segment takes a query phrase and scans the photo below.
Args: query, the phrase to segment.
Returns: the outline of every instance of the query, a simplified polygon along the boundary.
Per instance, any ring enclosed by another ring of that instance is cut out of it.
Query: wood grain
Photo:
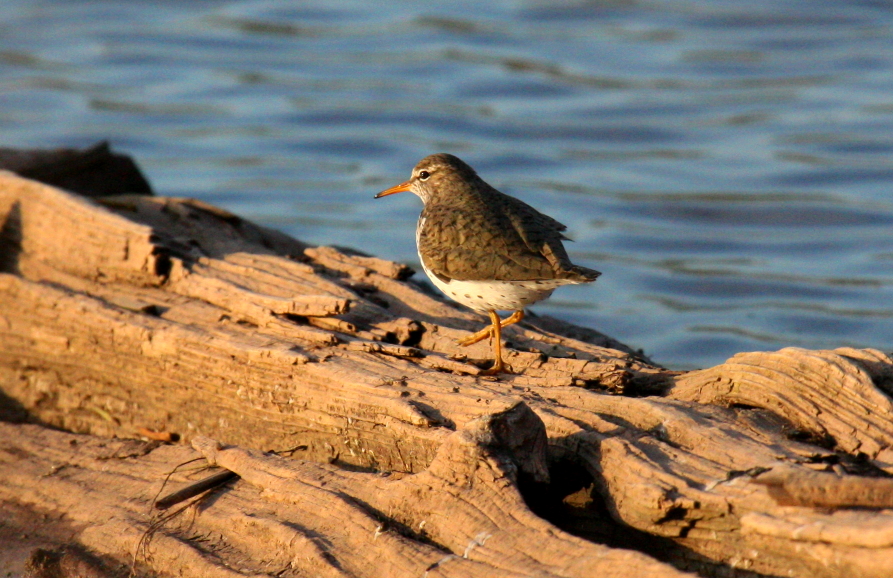
[[[0,495],[7,504],[62,516],[74,529],[71,540],[124,564],[151,522],[146,512],[166,470],[200,455],[240,474],[242,481],[157,532],[141,568],[150,573],[191,575],[472,576],[670,576],[693,570],[704,576],[893,576],[893,517],[884,498],[893,460],[893,413],[890,402],[893,360],[882,351],[850,349],[743,353],[714,368],[681,374],[656,366],[632,349],[592,330],[534,316],[505,330],[507,364],[516,372],[495,380],[478,374],[490,351],[486,342],[462,349],[455,342],[486,323],[482,317],[457,309],[410,278],[408,268],[356,252],[308,245],[194,200],[124,195],[93,201],[5,172],[0,178],[0,405],[4,416],[41,425],[0,424]],[[128,444],[141,428],[180,435],[181,444],[158,447],[145,455],[101,460],[99,449]],[[795,506],[777,501],[779,486],[801,497]],[[877,501],[853,503],[862,485]],[[288,459],[259,453],[287,450]]]

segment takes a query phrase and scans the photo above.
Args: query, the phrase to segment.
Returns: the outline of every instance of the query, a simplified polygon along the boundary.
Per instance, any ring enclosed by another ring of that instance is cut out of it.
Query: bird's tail
[[[595,281],[601,274],[599,271],[576,265],[574,265],[564,271],[565,278],[575,283],[587,283]]]

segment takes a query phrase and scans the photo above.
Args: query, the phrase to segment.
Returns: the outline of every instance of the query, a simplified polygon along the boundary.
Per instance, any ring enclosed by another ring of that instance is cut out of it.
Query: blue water
[[[104,138],[136,158],[159,194],[196,196],[313,243],[351,246],[417,266],[413,233],[421,202],[409,194],[373,201],[373,193],[406,179],[417,160],[431,152],[450,151],[471,163],[486,180],[563,221],[576,241],[568,246],[574,261],[605,273],[595,285],[562,289],[532,310],[589,326],[621,339],[674,369],[714,365],[739,351],[850,346],[890,349],[893,326],[893,3],[872,1],[614,1],[388,2],[159,1],[151,2],[4,0],[0,5],[0,146],[83,146]]]

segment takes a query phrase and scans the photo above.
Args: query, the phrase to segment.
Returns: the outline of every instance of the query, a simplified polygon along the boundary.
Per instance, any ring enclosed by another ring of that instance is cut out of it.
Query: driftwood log
[[[685,373],[664,370],[629,348],[597,332],[535,315],[505,331],[512,374],[493,378],[479,375],[489,351],[487,342],[460,349],[454,342],[484,322],[413,281],[407,267],[335,247],[313,247],[195,200],[122,195],[89,199],[5,171],[0,176],[0,418],[0,558],[25,566],[13,543],[39,548],[29,563],[35,577],[41,565],[89,565],[96,576],[134,572],[149,576],[683,576],[890,577],[893,572],[893,358],[879,351],[848,349],[739,354],[718,367]],[[209,464],[235,472],[239,480],[164,512],[153,511],[153,499],[204,477]]]

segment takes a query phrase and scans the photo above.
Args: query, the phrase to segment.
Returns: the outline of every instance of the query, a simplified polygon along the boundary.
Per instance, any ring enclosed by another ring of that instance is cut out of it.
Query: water
[[[469,162],[490,182],[568,224],[572,259],[605,273],[593,286],[564,288],[533,310],[587,325],[641,348],[658,362],[678,369],[713,365],[740,351],[849,346],[890,349],[893,320],[893,161],[893,4],[873,1],[615,1],[387,2],[160,1],[156,2],[5,0],[0,5],[0,146],[83,146],[104,138],[137,159],[160,194],[196,196],[313,243],[347,245],[418,266],[413,233],[421,202],[409,194],[373,201],[373,193],[406,179],[417,160],[431,152],[450,151]]]

